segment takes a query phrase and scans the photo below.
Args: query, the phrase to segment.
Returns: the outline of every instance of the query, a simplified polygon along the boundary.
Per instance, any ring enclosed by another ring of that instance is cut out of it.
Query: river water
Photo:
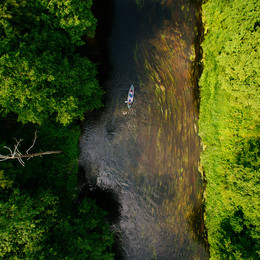
[[[80,144],[80,164],[85,169],[86,177],[93,187],[112,191],[116,196],[120,205],[120,215],[117,222],[113,222],[113,229],[119,236],[123,258],[132,260],[145,259],[209,259],[202,242],[203,230],[203,213],[202,208],[203,184],[198,170],[200,147],[197,126],[198,114],[196,98],[196,79],[194,79],[193,61],[195,57],[194,43],[196,32],[196,6],[193,0],[153,0],[147,1],[115,0],[113,7],[113,21],[108,50],[111,67],[108,78],[103,84],[103,88],[107,90],[104,109],[87,116]],[[129,110],[124,102],[131,83],[135,86],[135,103]]]

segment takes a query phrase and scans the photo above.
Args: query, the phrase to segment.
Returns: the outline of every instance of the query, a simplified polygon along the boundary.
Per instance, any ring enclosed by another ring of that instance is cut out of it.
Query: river
[[[203,184],[198,168],[199,164],[200,148],[197,123],[198,115],[196,96],[196,81],[193,66],[195,51],[194,45],[197,22],[196,12],[197,8],[196,1],[182,0],[152,0],[154,1],[115,0],[113,6],[113,16],[112,27],[108,43],[108,53],[111,66],[106,80],[101,83],[106,92],[104,109],[87,115],[80,144],[80,164],[85,170],[86,177],[92,186],[112,192],[120,205],[118,219],[113,224],[112,228],[119,236],[122,258],[134,260],[143,259],[209,259],[202,242],[204,234],[202,202],[203,194]],[[129,86],[135,85],[135,103],[129,110],[125,103]]]

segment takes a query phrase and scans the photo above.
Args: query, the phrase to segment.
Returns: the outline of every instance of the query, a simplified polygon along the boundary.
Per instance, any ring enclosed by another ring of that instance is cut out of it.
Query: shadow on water
[[[112,25],[114,14],[114,0],[94,0],[93,2],[92,11],[94,15],[97,20],[97,25],[94,39],[86,36],[82,36],[85,43],[84,45],[78,47],[78,52],[83,56],[88,58],[97,65],[98,74],[98,78],[101,85],[104,86],[104,82],[108,80],[112,67],[109,55],[109,47],[108,40],[111,34],[112,30]]]
[[[201,45],[203,41],[204,37],[204,29],[202,21],[202,1],[200,0],[194,0],[194,2],[196,6],[196,14],[195,12],[196,17],[195,38],[194,36],[195,57],[194,61],[192,65],[192,77],[194,88],[194,96],[196,101],[195,105],[197,108],[199,114],[200,95],[199,82],[203,69],[203,64],[202,60],[203,56],[203,50]]]
[[[208,241],[207,232],[205,228],[204,216],[205,210],[205,206],[202,202],[201,204],[193,208],[190,214],[187,218],[188,223],[191,231],[191,234],[193,234],[193,239],[204,246],[205,249],[208,253],[209,255],[209,246]]]
[[[115,255],[115,259],[125,259],[125,253],[122,246],[120,236],[121,238],[121,231],[117,229],[113,228],[113,227],[119,223],[120,218],[121,204],[119,203],[119,199],[117,195],[113,190],[109,189],[104,189],[100,187],[95,185],[95,186],[91,185],[86,177],[87,175],[86,171],[87,167],[86,166],[84,170],[82,167],[79,167],[78,176],[78,180],[79,194],[76,201],[75,200],[75,205],[80,204],[83,199],[87,197],[95,200],[97,206],[107,212],[106,219],[111,226],[113,229],[115,242],[112,249]]]
[[[109,189],[103,189],[100,187],[91,185],[86,178],[86,174],[85,170],[87,170],[80,167],[79,166],[79,171],[78,175],[79,185],[80,192],[76,202],[74,203],[78,204],[79,203],[86,197],[90,198],[95,200],[97,205],[108,213],[106,218],[107,220],[110,224],[114,224],[118,223],[120,215],[121,207],[119,200],[116,193],[113,190]]]
[[[106,92],[107,89],[105,83],[111,75],[112,66],[109,54],[109,45],[108,41],[111,34],[114,11],[114,0],[94,0],[93,3],[92,10],[94,15],[97,20],[97,24],[96,33],[94,38],[84,37],[85,45],[78,47],[78,52],[83,56],[88,58],[97,65],[99,83]],[[113,229],[115,241],[112,251],[115,253],[115,259],[125,259],[125,253],[122,246],[120,236],[121,238],[121,231],[113,227],[118,224],[120,217],[121,205],[117,194],[111,189],[106,189],[92,183],[89,180],[86,176],[88,176],[88,171],[91,171],[91,164],[83,167],[79,166],[78,177],[79,194],[74,204],[79,204],[86,197],[90,198],[96,201],[96,205],[103,209],[107,214],[106,218]],[[101,109],[86,113],[86,119],[90,125],[96,125],[96,122],[99,121],[103,114],[106,113],[106,108],[101,108]],[[82,132],[84,132],[85,124],[81,121],[81,126]],[[108,133],[112,134],[112,129],[108,127]],[[104,94],[104,103],[106,103],[107,96]]]
[[[101,85],[107,91],[104,109],[87,114],[80,143],[80,163],[82,167],[79,176],[79,185],[81,189],[81,196],[93,197],[99,206],[108,212],[107,218],[116,234],[117,241],[115,249],[117,259],[207,259],[208,255],[202,245],[205,235],[202,200],[203,184],[198,169],[200,147],[197,126],[198,112],[197,107],[197,81],[201,71],[196,65],[199,61],[200,50],[198,45],[193,44],[200,36],[193,27],[199,28],[196,13],[197,1],[181,0],[145,1],[123,0],[112,1],[95,1],[96,17],[100,17],[102,29],[94,40],[86,40],[92,48],[101,49],[104,54],[94,54],[93,58],[105,58],[100,67]],[[129,111],[124,104],[128,89],[132,83],[136,88],[135,104]],[[112,27],[105,30],[105,26]]]

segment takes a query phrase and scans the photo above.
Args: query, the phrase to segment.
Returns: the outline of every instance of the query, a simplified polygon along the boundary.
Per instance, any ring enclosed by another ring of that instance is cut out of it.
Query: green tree
[[[63,217],[56,226],[54,232],[54,240],[49,244],[59,259],[107,259],[105,260],[113,259],[114,254],[111,251],[114,240],[113,239],[113,233],[109,230],[109,226],[105,221],[105,212],[96,206],[93,200],[83,200],[81,205],[71,214],[67,217]]]
[[[66,31],[69,35],[71,39],[72,43],[80,45],[85,43],[81,40],[82,35],[87,35],[90,37],[94,37],[97,22],[91,11],[92,4],[92,0],[85,1],[65,0],[57,0],[53,1],[47,0],[43,0],[41,1],[37,1],[40,6],[41,4],[42,10],[46,12],[41,15],[42,20],[50,25],[54,26],[56,28],[61,28]],[[33,6],[36,2],[32,0],[28,2]]]
[[[33,199],[27,195],[22,193],[17,189],[15,189],[6,200],[0,200],[0,234],[0,257],[8,259],[25,259],[32,258],[42,251],[44,247],[44,242],[48,233],[52,227],[56,220],[57,210],[56,206],[57,202],[57,198],[53,197],[50,193],[41,194]]]
[[[24,123],[29,122],[40,124],[52,117],[58,122],[65,125],[77,118],[82,118],[85,111],[92,110],[101,106],[101,98],[103,93],[99,87],[96,77],[97,72],[95,65],[86,58],[75,54],[74,46],[82,44],[81,36],[85,34],[93,37],[96,24],[96,20],[90,10],[92,1],[31,1],[27,0],[22,2],[12,1],[6,1],[0,5],[0,107],[3,114],[13,112],[18,115],[18,120]]]
[[[13,259],[83,259],[87,258],[96,259],[113,259],[111,249],[113,242],[113,236],[105,219],[105,213],[95,205],[94,201],[88,200],[77,207],[73,205],[73,199],[76,195],[76,180],[78,168],[78,141],[80,134],[79,126],[75,124],[75,119],[82,118],[85,111],[92,110],[101,106],[101,99],[103,92],[99,87],[96,78],[96,67],[91,61],[75,52],[77,46],[85,43],[80,39],[84,34],[93,38],[96,25],[96,21],[90,9],[92,4],[92,0],[35,0],[7,0],[0,3],[0,110],[1,116],[0,153],[4,154],[3,149],[4,145],[11,147],[14,142],[13,137],[25,139],[18,148],[22,153],[31,145],[34,131],[39,131],[37,142],[30,151],[51,150],[61,150],[62,153],[43,158],[36,157],[26,162],[26,166],[22,167],[18,162],[2,161],[0,172],[0,258]]]
[[[61,211],[59,203],[59,198],[52,195],[47,191],[43,191],[37,195],[32,197],[16,189],[8,191],[1,189],[0,194],[1,199],[0,204],[0,257],[6,259],[31,259],[35,258],[50,259],[113,259],[113,254],[111,250],[113,243],[113,236],[105,220],[105,213],[99,208],[95,204],[93,200],[84,201],[78,208],[74,208],[72,212],[66,211]],[[1,179],[0,187],[5,187],[6,182]]]

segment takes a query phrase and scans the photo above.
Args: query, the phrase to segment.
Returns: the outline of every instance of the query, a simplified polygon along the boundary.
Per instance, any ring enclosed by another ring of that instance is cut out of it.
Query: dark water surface
[[[198,168],[200,149],[197,127],[198,112],[196,108],[195,89],[192,61],[195,55],[194,43],[196,20],[196,7],[191,0],[140,1],[138,6],[134,0],[114,0],[114,16],[111,35],[109,39],[109,57],[112,67],[109,77],[103,87],[107,90],[105,107],[100,113],[92,114],[86,119],[85,130],[80,143],[80,163],[86,172],[86,176],[92,185],[111,190],[117,195],[121,207],[119,221],[113,225],[113,229],[118,233],[126,259],[208,259],[208,255],[200,241],[203,231],[203,219],[201,206],[203,187]],[[125,102],[130,84],[136,86],[135,102],[131,109],[127,109]]]

